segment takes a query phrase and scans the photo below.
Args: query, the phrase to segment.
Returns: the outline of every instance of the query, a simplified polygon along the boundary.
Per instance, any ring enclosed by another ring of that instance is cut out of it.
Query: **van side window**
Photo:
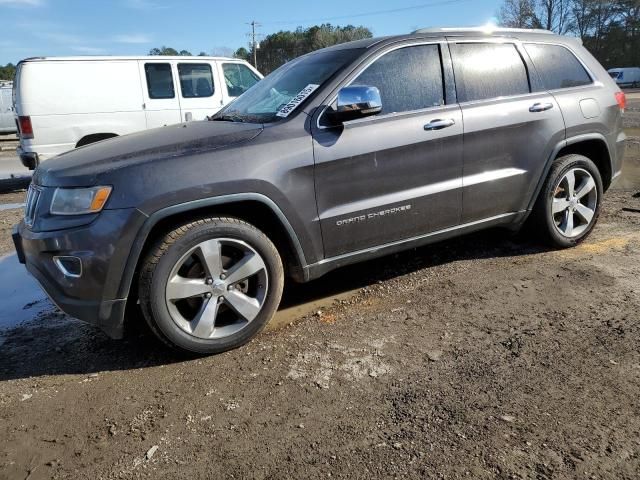
[[[559,45],[541,44],[525,44],[525,48],[542,80],[545,89],[551,90],[588,85],[593,83],[593,81],[583,66],[571,51],[564,47]]]
[[[170,99],[175,97],[175,93],[171,67],[170,63],[147,63],[145,66],[145,71],[149,96],[152,99]]]
[[[455,75],[458,101],[463,102],[475,101],[530,93],[530,86],[526,67],[514,44],[468,43],[451,44],[451,49]]]
[[[383,108],[382,114],[412,111],[444,105],[444,85],[439,45],[420,45],[418,46],[406,47],[391,51],[379,58],[365,69],[350,85],[376,86],[380,91]]]
[[[208,64],[202,64],[189,63],[185,64],[179,64],[178,68],[181,90],[183,98],[200,98],[213,96],[215,89],[213,79],[211,66]]]
[[[241,95],[260,80],[258,76],[245,65],[237,63],[224,63],[222,66],[227,89],[229,97],[236,97]]]

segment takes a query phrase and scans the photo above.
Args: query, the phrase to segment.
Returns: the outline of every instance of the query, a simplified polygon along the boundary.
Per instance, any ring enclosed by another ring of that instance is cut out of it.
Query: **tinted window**
[[[237,63],[226,63],[222,65],[226,85],[229,96],[236,97],[241,95],[256,83],[259,81],[259,77],[245,65]]]
[[[382,56],[369,66],[351,84],[377,87],[380,91],[383,107],[382,114],[417,110],[444,104],[443,78],[439,48],[437,45],[425,45],[398,49]]]
[[[179,64],[178,67],[182,96],[185,98],[194,98],[209,97],[214,94],[214,85],[211,66],[208,64]]]
[[[171,65],[167,63],[149,63],[145,65],[145,71],[149,96],[152,99],[163,99],[174,98],[175,94],[171,68]]]
[[[580,86],[591,84],[592,80],[582,65],[573,54],[565,47],[554,45],[526,44],[525,48],[541,78],[546,89],[550,90]]]
[[[459,101],[462,102],[525,94],[530,92],[527,70],[514,44],[492,44],[470,43],[451,45],[458,96]]]

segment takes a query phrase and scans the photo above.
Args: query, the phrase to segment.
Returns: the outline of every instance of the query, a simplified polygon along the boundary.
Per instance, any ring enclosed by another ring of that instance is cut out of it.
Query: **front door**
[[[564,120],[557,101],[547,92],[532,93],[534,83],[533,70],[524,53],[513,43],[501,41],[488,42],[484,40],[475,42],[457,42],[450,45],[455,74],[458,96],[464,120],[464,179],[462,223],[470,223],[525,210],[542,174],[545,165],[555,146],[564,138],[565,132]]]
[[[167,61],[139,61],[141,78],[143,85],[144,108],[146,119],[146,124],[148,129],[179,123],[181,120],[180,103],[176,89],[176,80],[171,62]]]
[[[314,137],[316,195],[326,257],[331,257],[419,236],[459,224],[461,211],[462,165],[462,116],[458,106],[445,104],[445,85],[442,67],[441,46],[436,43],[405,46],[388,51],[364,68],[349,84],[374,86],[380,90],[384,110],[379,115],[330,127],[322,116]]]

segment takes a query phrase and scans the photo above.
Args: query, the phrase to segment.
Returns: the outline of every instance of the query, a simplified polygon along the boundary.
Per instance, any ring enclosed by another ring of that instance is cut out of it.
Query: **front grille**
[[[41,193],[41,189],[33,185],[29,185],[25,207],[24,219],[26,226],[32,226],[34,221],[37,209],[38,203]]]

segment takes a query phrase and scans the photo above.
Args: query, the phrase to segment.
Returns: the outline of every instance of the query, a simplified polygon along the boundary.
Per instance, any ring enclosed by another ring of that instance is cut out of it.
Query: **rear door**
[[[222,90],[220,87],[220,83],[217,79],[217,74],[215,62],[208,61],[188,60],[184,61],[180,60],[176,62],[177,73],[179,80],[180,104],[182,115],[182,121],[203,120],[208,116],[215,114],[223,104]]]
[[[340,126],[330,126],[320,118],[320,124],[314,134],[316,194],[326,256],[330,257],[415,237],[456,225],[460,222],[462,175],[462,116],[447,86],[453,87],[447,45],[435,42],[395,47],[376,58],[358,72],[348,84],[374,86],[380,90],[384,110],[379,115],[346,123]]]
[[[552,95],[545,91],[533,93],[532,82],[537,81],[529,61],[517,43],[509,40],[465,40],[452,40],[450,46],[456,80],[456,87],[464,122],[464,165],[462,223],[470,223],[524,210],[542,174],[546,162],[555,147],[565,137],[565,126],[559,105]]]
[[[145,60],[139,62],[140,75],[143,85],[143,96],[144,100],[143,107],[145,111],[146,121],[146,125],[148,129],[179,123],[181,119],[180,102],[177,90],[177,79],[171,61],[153,61]]]

